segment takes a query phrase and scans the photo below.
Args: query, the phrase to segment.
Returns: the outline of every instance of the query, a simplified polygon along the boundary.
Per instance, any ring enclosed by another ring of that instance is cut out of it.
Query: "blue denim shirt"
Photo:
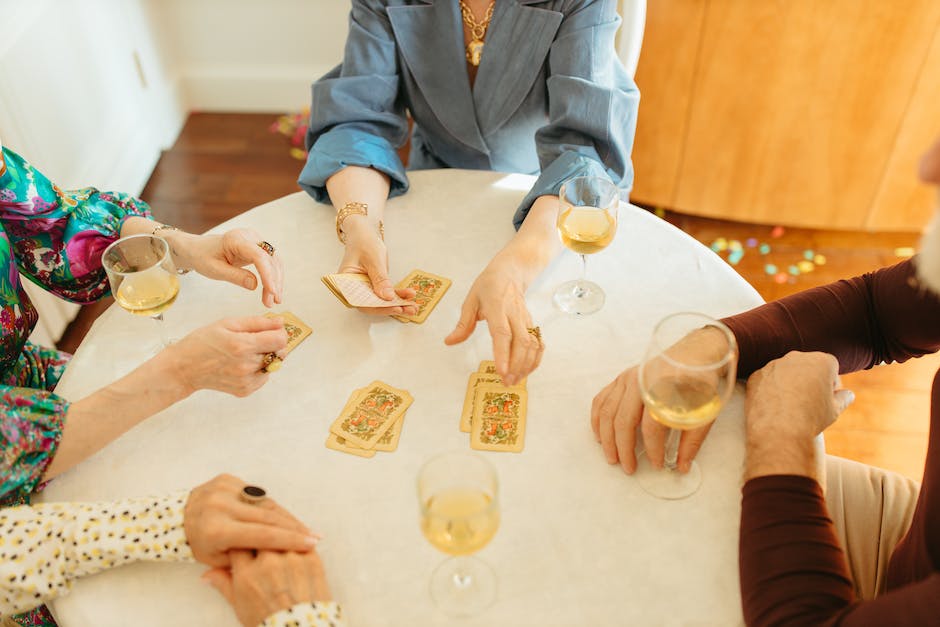
[[[514,223],[518,229],[538,195],[556,194],[565,179],[588,174],[605,175],[622,188],[632,187],[633,171],[630,159],[640,94],[616,55],[614,43],[620,21],[615,0],[497,0],[474,85],[468,82],[459,3],[454,0],[353,0],[343,63],[313,84],[310,127],[306,138],[309,156],[298,183],[318,201],[329,201],[324,182],[345,166],[373,167],[391,177],[390,197],[404,193],[409,188],[405,168],[395,151],[408,140],[407,109],[414,120],[409,169],[450,167],[539,174],[538,179],[515,214]]]

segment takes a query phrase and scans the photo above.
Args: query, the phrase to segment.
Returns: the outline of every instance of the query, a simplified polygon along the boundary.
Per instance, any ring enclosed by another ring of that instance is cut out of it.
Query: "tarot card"
[[[376,451],[363,449],[362,448],[350,446],[344,439],[337,436],[333,433],[330,433],[326,441],[326,447],[330,449],[362,457],[369,458],[373,457]]]
[[[340,301],[347,307],[388,307],[410,305],[411,301],[395,297],[392,301],[384,300],[374,293],[371,282],[366,274],[346,273],[325,275],[320,279]]]
[[[452,283],[450,279],[419,270],[414,270],[395,286],[399,288],[409,288],[415,290],[416,294],[414,301],[418,308],[417,314],[413,316],[394,316],[401,321],[408,322],[423,323],[444,295]]]
[[[495,374],[486,374],[478,372],[471,374],[468,380],[464,403],[460,420],[460,430],[469,433],[471,429],[471,422],[474,406],[475,392],[478,386],[482,384],[488,384],[501,386],[501,380],[499,376]]]
[[[345,439],[348,443],[370,450],[374,449],[378,441],[403,415],[414,399],[407,391],[395,388],[379,381],[376,381],[367,386],[364,393],[354,395],[347,403],[342,412],[330,428],[331,432]]]
[[[527,391],[520,389],[482,384],[477,387],[475,394],[471,428],[471,449],[513,452],[522,452],[524,445],[527,405]]]
[[[264,314],[267,317],[272,318],[279,317],[283,319],[285,329],[288,335],[288,339],[286,353],[290,353],[293,350],[304,340],[312,334],[312,329],[293,314],[289,312],[284,312],[276,313],[273,312]]]

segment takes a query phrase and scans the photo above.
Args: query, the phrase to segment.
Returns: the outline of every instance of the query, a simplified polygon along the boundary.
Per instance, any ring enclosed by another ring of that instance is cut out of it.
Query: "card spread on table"
[[[354,393],[347,403],[340,415],[332,425],[330,431],[345,440],[347,445],[352,445],[371,450],[375,449],[379,441],[402,417],[413,400],[408,392],[393,387],[379,381],[375,381],[366,387],[363,393]],[[397,438],[393,444],[397,446]]]
[[[452,280],[420,270],[414,270],[395,286],[399,288],[409,288],[415,290],[416,294],[414,301],[418,307],[418,314],[411,316],[393,316],[403,322],[414,322],[419,324],[424,322],[451,285]]]
[[[363,449],[358,447],[351,446],[343,439],[330,432],[325,446],[330,449],[339,451],[366,458],[370,458],[375,456],[375,451]]]
[[[282,318],[285,330],[288,336],[287,346],[284,352],[289,353],[293,350],[304,340],[312,334],[312,329],[293,314],[289,312],[282,312],[278,313],[270,312],[263,315],[269,318]]]
[[[479,450],[522,452],[524,445],[527,405],[527,391],[517,388],[506,388],[500,385],[479,384],[475,392],[471,430],[471,448]]]
[[[501,380],[498,375],[481,373],[477,372],[470,375],[467,386],[464,403],[461,415],[460,424],[461,431],[469,433],[471,429],[471,420],[473,412],[475,393],[477,387],[482,384],[486,384],[501,385]]]
[[[478,371],[480,373],[493,374],[497,373],[495,361],[489,360],[481,361]]]
[[[386,307],[410,305],[411,301],[396,297],[392,300],[384,300],[374,293],[370,279],[367,275],[354,273],[342,273],[323,276],[321,280],[332,293],[347,307]]]

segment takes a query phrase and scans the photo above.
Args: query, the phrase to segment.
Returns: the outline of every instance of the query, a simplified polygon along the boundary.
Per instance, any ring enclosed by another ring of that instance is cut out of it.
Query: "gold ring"
[[[263,501],[266,497],[266,491],[260,487],[252,485],[245,485],[239,493],[239,497],[243,502],[254,505]]]
[[[540,345],[542,344],[542,338],[540,329],[539,325],[534,327],[528,327],[527,332],[531,335],[536,338]]]
[[[274,352],[264,353],[261,366],[260,371],[269,373],[274,372],[280,369],[283,362]]]
[[[271,244],[266,241],[259,241],[256,245],[266,252],[269,256],[273,256],[275,253],[275,247]]]

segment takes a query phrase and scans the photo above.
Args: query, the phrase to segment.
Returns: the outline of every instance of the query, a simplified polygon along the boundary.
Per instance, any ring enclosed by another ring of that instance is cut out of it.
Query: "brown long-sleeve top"
[[[925,472],[910,530],[898,545],[889,563],[886,593],[871,601],[856,600],[845,559],[834,530],[819,483],[809,477],[790,475],[764,476],[748,480],[743,489],[740,543],[740,575],[744,613],[747,625],[866,625],[919,626],[940,624],[940,399],[940,371],[933,381],[929,438]],[[913,261],[907,261],[879,271],[799,293],[725,320],[736,336],[740,350],[740,375],[745,376],[792,350],[829,352],[837,357],[843,374],[885,362],[899,362],[940,349],[940,299],[916,285]]]

